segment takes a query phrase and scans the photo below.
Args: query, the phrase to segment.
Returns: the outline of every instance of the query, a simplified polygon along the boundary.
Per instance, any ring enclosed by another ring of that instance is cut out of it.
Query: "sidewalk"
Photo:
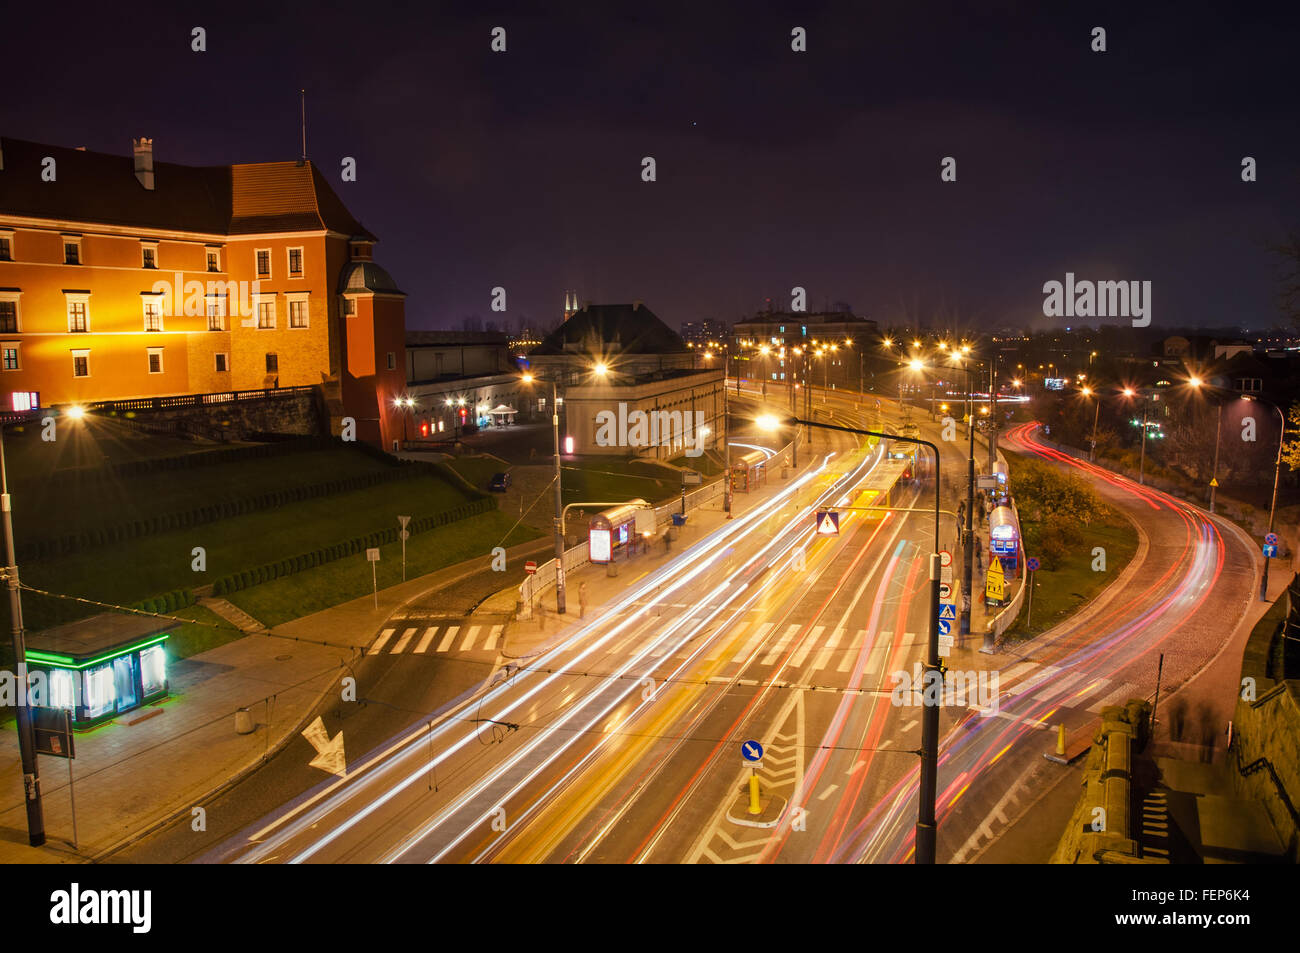
[[[44,756],[38,758],[48,843],[38,850],[29,847],[16,731],[13,722],[0,731],[0,863],[69,863],[89,861],[141,837],[241,779],[297,736],[301,723],[327,692],[335,690],[344,668],[375,635],[382,622],[402,604],[432,589],[442,589],[485,570],[481,560],[448,568],[379,592],[377,609],[372,595],[276,627],[277,636],[251,635],[190,658],[169,662],[170,695],[161,702],[123,714],[112,722],[75,735],[76,758],[72,763],[79,849],[73,851],[67,761]],[[249,735],[235,732],[235,712],[249,707],[257,728]],[[511,564],[535,553],[543,539],[507,549]]]

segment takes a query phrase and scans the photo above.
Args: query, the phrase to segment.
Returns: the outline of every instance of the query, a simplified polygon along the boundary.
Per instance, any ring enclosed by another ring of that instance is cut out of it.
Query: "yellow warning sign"
[[[1210,482],[1210,486],[1217,488],[1219,484],[1218,483],[1217,478],[1213,478]]]
[[[1005,577],[1001,565],[1001,561],[994,559],[986,577],[986,599],[999,602],[1005,600]]]

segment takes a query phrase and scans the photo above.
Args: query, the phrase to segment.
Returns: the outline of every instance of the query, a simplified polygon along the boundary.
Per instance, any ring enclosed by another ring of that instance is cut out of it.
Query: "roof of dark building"
[[[648,308],[638,303],[627,304],[589,305],[576,312],[531,351],[531,355],[563,354],[576,351],[605,354],[615,353],[632,354],[678,353],[688,351],[685,342]]]
[[[339,293],[351,291],[367,291],[394,294],[404,294],[396,285],[394,280],[385,269],[371,261],[353,261],[344,266],[340,276]]]
[[[407,330],[406,335],[406,348],[475,345],[498,345],[504,348],[508,343],[508,336],[505,332],[437,330],[413,331]]]
[[[150,616],[102,613],[27,635],[27,647],[33,650],[68,656],[81,660],[148,639],[148,637],[173,630],[178,623]]]
[[[295,161],[197,167],[154,160],[155,189],[145,189],[134,175],[134,157],[35,143],[6,137],[0,140],[4,168],[0,172],[0,215],[6,214],[147,229],[160,229],[217,234],[251,234],[325,228],[351,235],[374,238],[346,208],[311,161],[301,164]],[[46,157],[55,159],[55,181],[45,182],[41,175]]]

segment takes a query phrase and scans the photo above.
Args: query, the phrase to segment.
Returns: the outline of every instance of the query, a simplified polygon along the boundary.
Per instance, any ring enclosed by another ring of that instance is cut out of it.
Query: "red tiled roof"
[[[4,167],[0,172],[0,214],[131,227],[232,235],[327,228],[341,233],[375,238],[351,215],[314,165],[295,161],[199,167],[154,161],[155,190],[146,190],[135,178],[133,157],[86,151],[7,138],[0,139]],[[45,157],[55,159],[55,181],[42,180]]]

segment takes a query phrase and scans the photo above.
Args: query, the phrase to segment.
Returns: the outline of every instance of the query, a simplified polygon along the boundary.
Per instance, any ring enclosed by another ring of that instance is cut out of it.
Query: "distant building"
[[[388,448],[394,438],[393,396],[403,389],[404,294],[371,256],[376,238],[350,214],[314,163],[294,161],[195,167],[155,161],[152,139],[135,139],[130,157],[0,138],[0,410],[20,410],[103,401],[308,386],[320,387],[333,433],[340,433],[346,417],[355,421],[357,438]]]
[[[573,452],[668,459],[712,447],[722,425],[723,397],[723,368],[696,368],[696,355],[660,318],[638,301],[631,304],[587,305],[569,315],[564,323],[528,354],[531,371],[536,377],[535,406],[549,413],[550,390],[546,382],[556,380],[563,405],[564,434],[573,439]]]
[[[878,347],[879,331],[877,322],[857,316],[846,310],[808,313],[768,311],[736,323],[732,330],[732,342],[742,357],[735,372],[749,379],[778,383],[796,382],[805,365],[812,384],[838,388],[869,390],[875,373],[884,370]],[[767,355],[760,354],[763,347],[771,349]],[[816,351],[825,348],[825,352],[819,358]]]
[[[709,320],[683,322],[681,326],[682,330],[681,337],[689,346],[696,348],[719,348],[727,346],[730,333],[729,325],[724,322]]]
[[[408,442],[423,440],[448,440],[460,434],[468,424],[481,429],[524,422],[537,416],[530,411],[531,395],[521,384],[520,373],[505,333],[480,331],[411,331],[406,334],[406,389],[398,408],[408,419],[403,429],[403,439]]]

